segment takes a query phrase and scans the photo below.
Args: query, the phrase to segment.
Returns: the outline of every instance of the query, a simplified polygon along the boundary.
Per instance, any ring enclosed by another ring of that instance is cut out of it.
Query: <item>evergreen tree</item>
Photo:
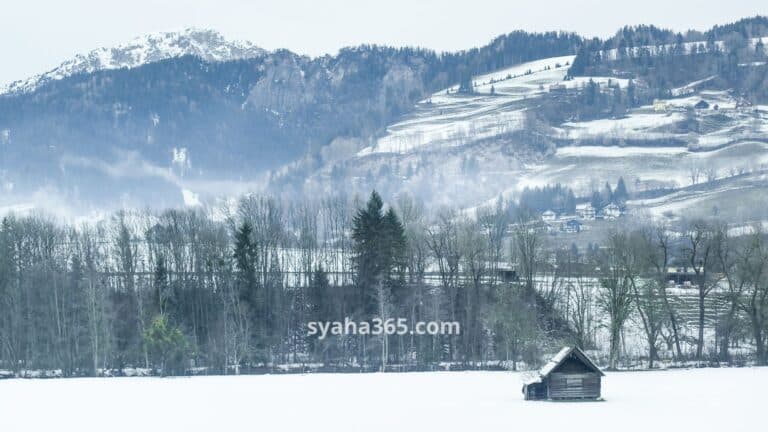
[[[359,210],[353,220],[352,238],[354,243],[354,269],[356,273],[356,283],[358,290],[358,297],[355,303],[360,317],[372,317],[376,312],[376,286],[379,282],[382,273],[383,249],[380,243],[380,238],[383,215],[382,211],[383,201],[377,192],[373,191],[365,207]]]
[[[170,296],[169,287],[168,273],[165,262],[165,258],[162,254],[157,257],[153,282],[154,288],[154,300],[155,304],[154,306],[156,314],[165,314],[168,300]]]
[[[589,106],[593,106],[597,103],[599,94],[599,86],[591,77],[587,84],[586,89],[584,94],[585,100],[584,98],[584,103]]]
[[[618,181],[616,189],[613,193],[613,200],[616,204],[620,205],[624,205],[628,198],[629,197],[623,177],[620,177]]]
[[[469,94],[474,93],[474,85],[472,79],[472,74],[468,70],[464,70],[461,74],[460,79],[458,93],[464,93]]]
[[[564,204],[566,214],[575,214],[576,210],[576,199],[574,194],[572,190],[568,188],[568,192],[566,197],[565,206]]]
[[[235,267],[238,273],[237,279],[240,298],[255,309],[257,297],[257,289],[258,281],[256,273],[257,257],[257,248],[252,239],[253,229],[250,223],[245,220],[236,231],[235,236],[234,255]]]
[[[332,316],[329,305],[332,301],[332,294],[329,289],[330,285],[327,272],[320,266],[318,266],[312,276],[308,299],[309,307],[310,319],[314,321],[326,321],[340,318]]]
[[[610,204],[613,200],[614,198],[612,189],[609,183],[607,181],[605,184],[603,195],[603,201],[604,205]]]
[[[636,86],[633,80],[630,79],[627,86],[627,106],[630,108],[636,106]]]
[[[381,283],[390,289],[399,286],[398,281],[402,279],[406,246],[406,241],[403,226],[393,208],[388,209],[385,215],[383,211],[383,201],[377,192],[373,191],[366,207],[359,210],[353,220],[352,238],[354,242],[354,263],[357,280],[359,313],[364,317],[374,316],[380,309],[382,300],[378,290]],[[388,292],[386,298],[392,293]]]
[[[335,292],[331,290],[330,283],[327,272],[319,265],[313,272],[308,294],[308,312],[307,321],[320,322],[335,321],[339,321],[343,318],[336,315],[333,310],[335,299]],[[329,340],[320,340],[315,336],[308,336],[306,341],[310,352],[314,353],[316,358],[323,359],[324,362],[328,353],[328,348],[331,343]]]
[[[755,49],[755,55],[758,60],[762,60],[766,57],[765,46],[761,38],[757,41]]]
[[[405,291],[405,280],[406,250],[407,246],[405,230],[399,218],[391,206],[385,214],[382,223],[382,241],[385,246],[386,254],[384,268],[386,275],[386,282],[392,295],[396,306],[398,307],[404,304],[407,295]]]
[[[591,198],[590,202],[593,208],[597,210],[602,208],[603,206],[603,198],[599,192],[598,191],[594,191]]]
[[[188,354],[188,346],[186,338],[179,328],[171,324],[166,316],[161,314],[157,316],[143,334],[144,343],[149,353],[156,368],[160,370],[161,375],[176,375],[184,373],[184,361]]]
[[[257,246],[253,240],[253,227],[248,221],[244,221],[236,231],[233,257],[236,271],[235,282],[235,288],[240,305],[236,313],[242,323],[243,328],[252,328],[252,331],[245,331],[244,336],[251,345],[256,348],[263,348],[263,344],[266,337],[267,326],[263,308],[264,302],[259,285],[257,273]]]

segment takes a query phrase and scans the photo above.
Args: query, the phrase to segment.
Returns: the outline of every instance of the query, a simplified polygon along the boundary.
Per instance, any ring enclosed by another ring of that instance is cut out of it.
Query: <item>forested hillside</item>
[[[768,18],[756,17],[742,20],[728,25],[716,26],[705,32],[690,31],[684,34],[649,26],[627,27],[620,30],[615,36],[604,41],[597,39],[589,40],[581,47],[570,71],[572,76],[589,75],[612,75],[621,70],[620,77],[630,77],[637,80],[641,80],[649,86],[651,97],[662,98],[674,96],[673,89],[695,81],[714,77],[713,86],[718,87],[731,87],[753,103],[768,102],[768,76],[765,64],[768,53],[764,45],[768,40]]]
[[[497,39],[485,47],[457,53],[440,54],[424,49],[366,46],[344,49],[337,55],[311,59],[281,50],[257,58],[224,62],[209,62],[190,56],[165,60],[130,69],[95,71],[45,83],[34,91],[0,95],[0,129],[9,131],[11,144],[4,147],[3,160],[9,166],[22,163],[34,169],[57,165],[61,156],[105,157],[113,155],[115,150],[134,151],[154,163],[169,163],[172,148],[186,147],[195,160],[198,170],[216,172],[251,169],[265,170],[293,160],[341,135],[367,137],[376,133],[430,92],[456,82],[461,78],[530,59],[575,52],[582,39],[572,34],[532,34],[517,32]]]

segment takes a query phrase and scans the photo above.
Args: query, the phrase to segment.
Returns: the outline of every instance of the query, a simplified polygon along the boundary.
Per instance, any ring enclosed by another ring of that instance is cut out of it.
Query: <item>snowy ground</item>
[[[100,431],[206,431],[229,430],[360,431],[491,431],[501,430],[642,431],[656,430],[737,431],[762,430],[765,425],[763,388],[768,387],[768,368],[743,368],[610,373],[603,380],[603,402],[556,403],[523,401],[520,394],[521,374],[492,372],[383,374],[334,374],[230,377],[19,380],[0,381],[0,430],[7,432],[55,430]]]

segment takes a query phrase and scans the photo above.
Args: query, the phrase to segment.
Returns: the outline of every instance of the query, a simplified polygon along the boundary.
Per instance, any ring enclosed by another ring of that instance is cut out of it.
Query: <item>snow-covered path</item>
[[[115,378],[0,381],[0,431],[217,431],[235,430],[288,431],[513,431],[521,430],[620,431],[739,431],[764,430],[766,398],[763,391],[768,385],[768,368],[742,368],[619,373],[609,373],[602,383],[605,402],[576,403],[526,402],[520,396],[520,374],[496,372],[378,374],[333,374],[269,376],[170,378]]]

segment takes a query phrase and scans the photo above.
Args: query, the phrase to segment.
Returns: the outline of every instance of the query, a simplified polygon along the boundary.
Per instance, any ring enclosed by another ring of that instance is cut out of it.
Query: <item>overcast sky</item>
[[[0,82],[4,83],[48,70],[77,53],[84,53],[101,46],[111,46],[149,32],[178,29],[191,26],[216,29],[229,38],[249,40],[267,49],[287,48],[299,53],[315,55],[336,52],[340,47],[365,43],[422,46],[439,50],[456,50],[484,44],[495,36],[519,29],[531,31],[567,30],[590,36],[607,36],[625,24],[654,24],[679,30],[701,29],[747,16],[768,15],[768,0],[638,0],[630,1],[564,0],[290,0],[130,0],[120,1],[94,0],[7,0],[0,8]]]

